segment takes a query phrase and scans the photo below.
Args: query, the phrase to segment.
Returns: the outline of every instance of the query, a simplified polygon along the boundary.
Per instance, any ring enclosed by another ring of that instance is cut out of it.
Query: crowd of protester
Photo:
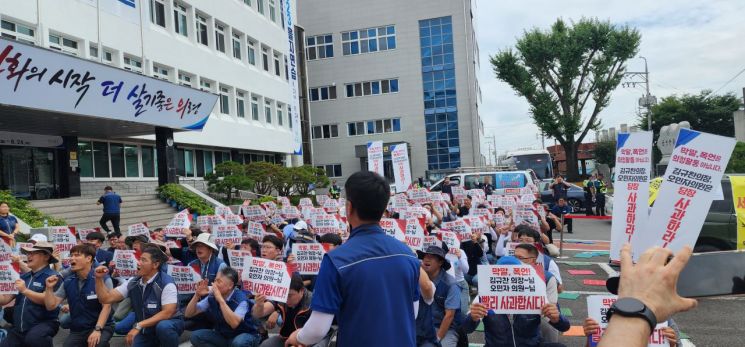
[[[404,213],[393,202],[384,178],[364,171],[348,178],[337,212],[347,224],[344,232],[317,235],[309,219],[282,217],[269,211],[262,222],[265,232],[261,241],[247,237],[248,221],[240,225],[244,237],[240,244],[228,243],[219,247],[212,241],[209,228],[192,223],[178,239],[165,237],[162,229],[154,229],[150,235],[123,236],[117,223],[113,231],[90,233],[69,251],[69,265],[61,266],[59,254],[44,235],[38,234],[11,259],[22,272],[16,283],[18,294],[0,295],[0,304],[5,306],[6,335],[0,346],[51,346],[60,329],[69,330],[63,346],[108,346],[113,336],[123,336],[129,346],[179,346],[184,331],[191,331],[190,340],[194,346],[328,346],[334,338],[337,346],[467,346],[469,337],[482,322],[487,346],[562,346],[558,336],[570,328],[569,321],[561,312],[557,298],[564,288],[558,264],[554,260],[553,233],[562,231],[561,215],[568,213],[564,195],[551,210],[535,199],[531,204],[535,223],[516,222],[514,207],[499,206],[487,197],[497,192],[489,181],[480,186],[484,193],[456,198],[448,181],[442,190],[446,198],[416,204],[406,196],[406,205],[420,207],[426,235],[441,235],[445,223],[465,219],[476,211],[489,210],[483,228],[474,228],[469,237],[460,240],[460,249],[450,250],[441,240],[416,252],[389,235],[377,224],[381,217],[400,218]],[[526,264],[541,267],[545,279],[547,303],[541,309],[541,314],[493,314],[477,300],[479,265],[513,265]],[[228,250],[242,250],[264,259],[294,263],[293,243],[325,243],[327,250],[318,275],[292,274],[286,302],[276,302],[242,288],[239,270],[231,266]],[[194,294],[180,294],[165,268],[170,264],[190,266],[202,276]],[[138,257],[138,274],[131,278],[115,277],[113,257],[115,250],[134,250]],[[588,318],[583,326],[587,335],[597,331],[598,323]],[[673,323],[666,334],[671,344],[679,342]],[[9,225],[0,237],[12,237],[17,234],[15,225]],[[108,189],[101,202],[122,200]],[[105,220],[118,220],[118,211],[107,210]],[[0,222],[7,213],[7,204],[0,203]],[[338,199],[341,190],[334,183],[333,196]]]

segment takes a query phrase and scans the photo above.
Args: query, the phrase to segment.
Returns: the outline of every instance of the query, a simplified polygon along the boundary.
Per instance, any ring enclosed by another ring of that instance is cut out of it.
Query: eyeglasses
[[[273,249],[277,249],[276,247],[272,246],[263,245],[262,244],[261,249],[266,249],[268,250]]]

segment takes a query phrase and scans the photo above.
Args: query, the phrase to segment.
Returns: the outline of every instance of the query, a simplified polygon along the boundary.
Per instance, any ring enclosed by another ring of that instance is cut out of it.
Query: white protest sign
[[[54,227],[50,227],[49,234],[49,241],[54,244],[56,252],[59,252],[61,256],[68,254],[71,249],[77,244],[77,240],[68,227],[62,226],[58,226]]]
[[[423,227],[418,219],[412,219],[406,219],[406,228],[404,233],[405,237],[405,241],[407,245],[411,248],[415,250],[423,250],[424,236],[424,232]]]
[[[461,202],[466,199],[467,195],[465,190],[463,187],[459,186],[456,185],[451,187],[453,198],[456,202]]]
[[[450,231],[455,233],[459,236],[460,240],[470,239],[472,232],[471,227],[462,219],[455,219],[457,220],[442,223],[442,229]]]
[[[327,195],[316,195],[316,202],[317,202],[319,206],[323,206],[325,204],[326,200],[330,199],[331,198]]]
[[[89,229],[76,229],[76,231],[80,240],[86,240],[88,235],[91,233],[95,232],[99,232],[95,229],[91,229],[93,228]]]
[[[646,233],[635,233],[631,240],[635,260],[646,250],[654,246],[660,246],[676,252],[686,245],[693,247],[695,244],[713,199],[720,184],[722,176],[737,141],[733,138],[709,134],[681,128],[655,203],[650,214]]]
[[[311,199],[309,198],[300,198],[298,206],[300,206],[302,208],[309,207],[313,207],[313,203]]]
[[[185,237],[184,230],[185,229],[179,226],[173,226],[169,224],[169,225],[163,228],[162,230],[164,237],[176,238],[180,238]]]
[[[171,227],[177,227],[182,229],[185,228],[189,228],[191,225],[190,215],[187,210],[184,210],[174,215],[173,219],[169,222],[168,226]]]
[[[614,211],[612,218],[610,256],[611,260],[620,260],[620,251],[623,244],[631,242],[633,235],[637,230],[643,232],[646,228],[648,216],[648,205],[650,174],[652,158],[652,132],[642,131],[631,133],[619,133],[617,137],[616,160],[614,191],[613,201]]]
[[[283,206],[287,206],[291,205],[291,203],[288,197],[281,196],[277,198],[277,202]]]
[[[150,233],[149,228],[142,223],[138,223],[136,224],[130,225],[128,228],[128,232],[127,236],[137,236],[142,235],[146,236],[147,239],[150,240]]]
[[[478,265],[478,300],[490,310],[497,314],[541,314],[542,307],[548,302],[546,296],[546,284],[531,265]]]
[[[405,143],[394,145],[391,153],[396,188],[396,192],[405,192],[412,184],[410,165],[407,144]]]
[[[496,229],[497,228],[501,228],[505,226],[509,223],[506,218],[504,214],[500,213],[495,213],[497,214],[492,215],[492,220],[495,224]]]
[[[410,200],[417,204],[424,204],[430,202],[431,202],[430,193],[426,188],[418,188],[416,189],[412,189],[407,191],[407,194]]]
[[[368,169],[368,171],[374,172],[384,177],[384,165],[383,142],[381,141],[373,141],[367,143]]]
[[[231,268],[236,269],[240,274],[244,268],[244,264],[252,257],[251,251],[243,250],[237,250],[229,249],[228,252],[228,258]]]
[[[608,322],[606,318],[607,313],[613,303],[617,300],[617,296],[613,295],[589,295],[587,299],[588,316],[594,320],[600,325],[600,329],[587,338],[590,346],[596,346],[607,328]],[[653,333],[649,336],[648,347],[666,347],[670,345],[662,332],[664,328],[668,326],[668,322],[662,322],[657,325]]]
[[[326,212],[331,213],[337,212],[339,206],[337,200],[328,198],[330,199],[325,200],[323,205],[322,206]]]
[[[389,218],[381,218],[379,224],[386,234],[390,236],[395,238],[400,241],[406,241],[405,236],[403,231],[406,227],[405,221]]]
[[[303,244],[299,243],[294,243],[292,246],[292,253],[295,258],[295,263],[297,266],[297,271],[302,275],[317,275],[320,268],[321,262],[326,251],[321,243],[307,243]]]
[[[229,206],[218,206],[216,207],[215,208],[215,215],[223,216],[223,217],[234,213],[232,211]]]
[[[253,221],[249,221],[248,223],[247,230],[247,235],[246,235],[248,238],[256,240],[260,242],[262,241],[264,236],[265,230],[264,226],[261,223]]]
[[[449,253],[455,254],[460,247],[460,240],[457,233],[448,231],[441,231],[442,241],[448,248]]]
[[[197,273],[193,267],[189,266],[182,266],[168,265],[166,273],[172,277],[177,288],[179,294],[194,294],[196,291],[197,283],[202,280],[201,275]]]
[[[432,235],[425,235],[423,239],[422,249],[425,250],[431,246],[434,246],[442,248],[442,241],[439,240],[436,236]]]
[[[311,223],[313,230],[317,235],[321,235],[331,233],[337,233],[339,229],[339,222],[336,217],[332,215],[324,214],[319,214],[312,217]]]
[[[134,250],[115,250],[114,253],[113,260],[114,270],[112,276],[113,277],[130,278],[136,276],[138,271],[137,261]]]
[[[214,230],[214,227],[227,225],[226,221],[222,216],[218,215],[210,215],[208,219],[209,220],[210,230]]]
[[[255,205],[250,205],[248,206],[242,206],[241,211],[243,215],[247,220],[252,221],[264,221],[267,216],[266,212],[261,206]]]
[[[231,242],[235,245],[241,244],[242,238],[242,234],[240,230],[234,225],[220,225],[215,227],[212,235],[215,245],[220,246],[224,246],[226,243]]]
[[[475,217],[479,217],[483,216],[488,217],[492,214],[491,213],[488,208],[473,208],[469,210],[469,216]]]
[[[243,223],[243,221],[239,215],[233,214],[229,214],[224,216],[225,220],[225,223],[228,225],[239,225]]]
[[[535,210],[531,210],[523,208],[519,208],[514,211],[514,221],[516,225],[525,224],[529,225],[539,231],[540,226],[538,217]]]
[[[464,217],[464,221],[470,226],[471,232],[472,233],[481,232],[482,235],[488,234],[489,230],[489,226],[484,223],[480,217],[472,217],[468,216],[470,217]]]
[[[197,217],[197,226],[203,231],[209,231],[210,229],[210,222],[209,224],[210,219],[209,216],[205,215],[201,215]]]
[[[13,267],[10,262],[0,262],[0,294],[18,294],[17,288],[15,284],[16,280],[20,279],[19,275]]]
[[[272,201],[268,201],[268,202],[261,203],[261,205],[268,213],[269,214],[273,214],[277,209],[278,208],[276,203]]]
[[[254,295],[259,294],[265,295],[267,300],[286,303],[291,279],[284,262],[275,261],[253,257],[244,263],[242,274],[243,285],[243,289],[252,292]]]
[[[507,255],[512,256],[516,255],[515,254],[515,252],[516,246],[520,244],[520,242],[507,242],[505,245],[505,250]],[[542,255],[541,257],[540,254],[538,258],[542,258]]]
[[[281,216],[286,219],[293,219],[300,218],[301,216],[299,209],[294,206],[288,205],[281,208],[280,212]]]

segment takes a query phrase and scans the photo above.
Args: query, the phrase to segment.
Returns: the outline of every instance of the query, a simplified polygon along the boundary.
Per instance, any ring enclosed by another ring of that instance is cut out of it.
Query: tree
[[[651,113],[653,122],[652,126],[656,139],[662,126],[687,121],[691,124],[692,129],[709,133],[732,137],[734,136],[734,124],[733,113],[739,109],[741,101],[738,97],[731,93],[723,95],[712,95],[710,90],[704,90],[699,95],[685,94],[681,96],[674,95],[662,98],[661,102],[651,108]],[[636,123],[642,129],[647,130],[647,120],[646,115],[640,115]]]
[[[205,178],[208,182],[208,188],[210,192],[214,192],[224,194],[226,195],[226,200],[229,204],[232,200],[232,195],[235,190],[246,190],[251,189],[254,183],[246,172],[246,167],[242,164],[230,161],[228,162],[223,162],[215,166],[214,172],[206,175]]]
[[[617,150],[616,149],[617,144],[616,141],[603,141],[596,144],[594,151],[594,156],[596,161],[601,164],[606,164],[610,167],[615,167],[616,154]]]
[[[279,196],[289,196],[294,185],[293,176],[293,168],[290,168],[279,165],[278,164],[272,180],[272,184],[274,188],[277,192]]]
[[[279,166],[275,164],[267,162],[253,162],[246,165],[246,169],[247,175],[251,178],[254,183],[254,192],[263,195],[269,195],[274,187],[273,184],[273,179],[275,176]]]
[[[326,187],[330,183],[324,169],[314,167],[310,165],[306,165],[293,168],[293,178],[295,191],[300,195],[308,195],[309,191],[309,187],[311,184],[318,188]]]
[[[613,25],[609,22],[583,18],[569,27],[561,18],[557,20],[548,32],[535,28],[526,32],[518,41],[514,50],[508,49],[499,52],[490,59],[497,78],[509,84],[517,93],[529,102],[532,120],[546,134],[556,139],[562,146],[566,154],[567,175],[569,180],[579,180],[577,157],[578,147],[590,130],[598,130],[601,124],[599,114],[610,103],[610,94],[622,80],[625,69],[625,62],[637,53],[641,37],[637,30]]]
[[[745,142],[739,142],[739,140],[736,144],[725,172],[728,173],[745,173]]]

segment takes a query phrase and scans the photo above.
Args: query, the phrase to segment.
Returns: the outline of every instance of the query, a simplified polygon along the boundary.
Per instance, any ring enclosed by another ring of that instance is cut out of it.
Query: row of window
[[[401,132],[401,122],[400,118],[387,118],[385,119],[381,119],[364,121],[348,122],[347,124],[348,136],[356,136]],[[339,137],[339,133],[338,124],[327,124],[323,125],[317,125],[312,127],[312,139],[322,139],[335,138]]]
[[[148,178],[157,177],[157,155],[154,146],[83,140],[78,142],[78,158],[81,177],[96,178]],[[177,148],[176,155],[177,175],[184,177],[202,177],[213,172],[216,165],[226,161],[233,160],[242,163],[248,163],[258,161],[265,161],[275,163],[281,163],[282,159],[278,155],[272,154],[244,153],[238,153],[238,157],[231,158],[231,152],[181,148]]]
[[[250,94],[249,92],[236,89],[224,85],[220,85],[219,96],[220,94],[219,103],[220,113],[225,114],[236,114],[238,118],[247,118],[250,111],[251,120],[258,121],[263,121],[268,124],[272,124],[276,118],[276,124],[280,126],[284,126],[286,118],[289,129],[293,127],[290,106],[276,101],[276,109],[275,102],[267,98],[263,98],[263,104],[261,101],[262,97],[257,94]],[[250,110],[249,107],[249,94],[250,96]],[[235,102],[230,102],[232,98]],[[235,109],[230,105],[235,105]]]
[[[315,167],[325,170],[327,178],[328,177],[333,178],[338,177],[342,177],[342,168],[341,164],[329,164],[325,165],[321,165]]]
[[[373,28],[368,28],[342,32],[341,34],[342,50],[344,56],[362,54],[395,49],[397,45],[396,40],[395,25],[389,25]],[[334,58],[333,39],[333,34],[321,34],[323,35],[306,36],[306,60],[313,60],[330,58]]]
[[[399,92],[399,87],[398,78],[351,83],[345,84],[345,94],[347,98],[394,93]],[[334,84],[330,86],[323,86],[310,88],[310,102],[332,100],[337,99],[337,88]]]

